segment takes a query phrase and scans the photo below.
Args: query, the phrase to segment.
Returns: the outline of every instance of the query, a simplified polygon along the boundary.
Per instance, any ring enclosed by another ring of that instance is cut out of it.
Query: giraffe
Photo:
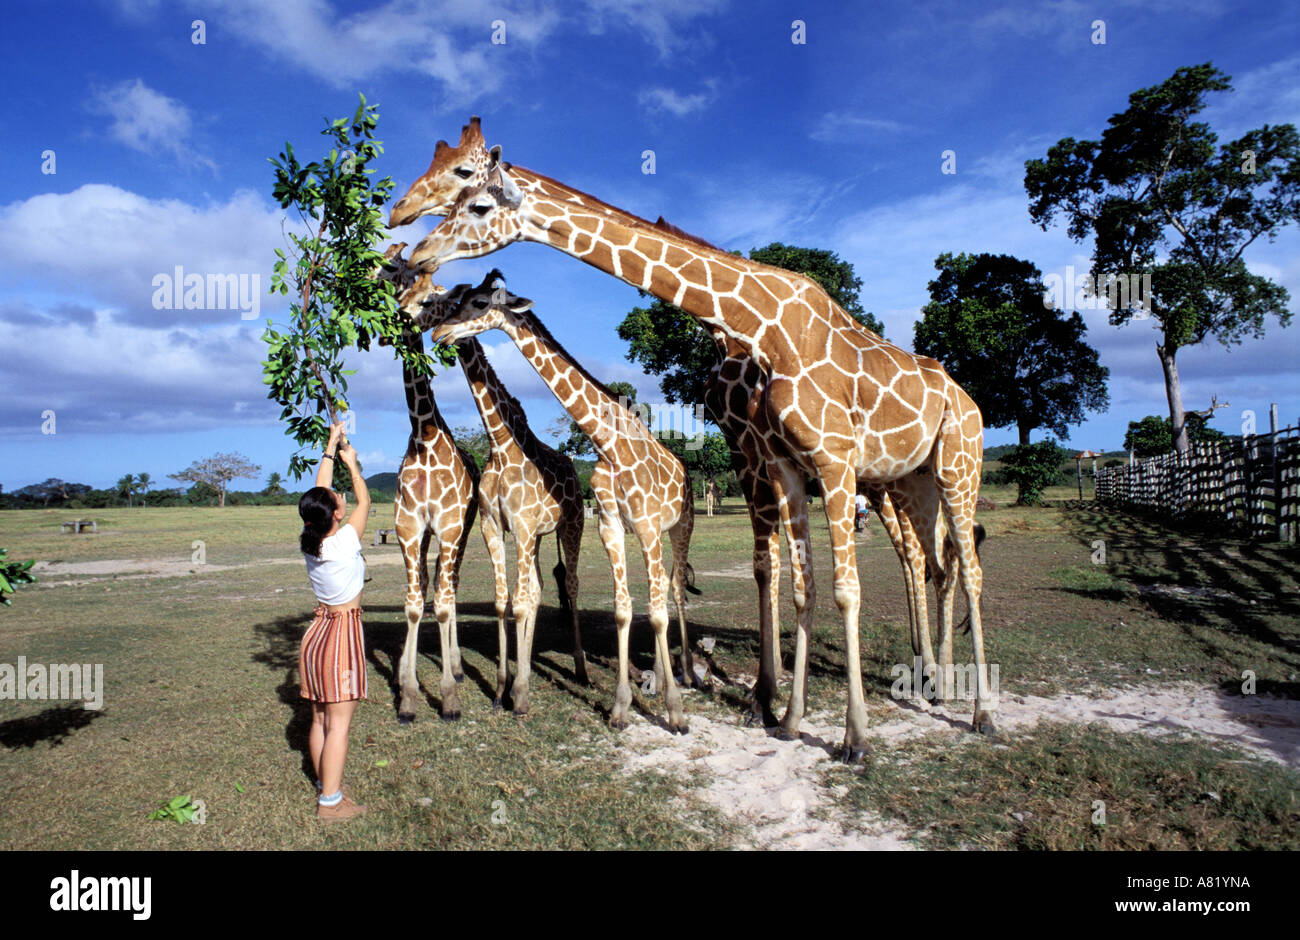
[[[781,511],[768,478],[760,444],[754,438],[746,414],[757,405],[763,373],[735,342],[728,343],[721,328],[706,328],[720,354],[706,382],[706,404],[727,441],[750,517],[754,540],[754,574],[759,597],[760,666],[744,721],[773,727],[777,722],[771,707],[780,673],[779,616],[780,543],[775,534]],[[483,185],[494,162],[500,160],[500,147],[487,149],[479,117],[473,115],[463,127],[456,148],[439,139],[429,168],[394,205],[390,213],[389,227],[406,225],[425,215],[445,214],[463,191]],[[904,515],[902,525],[894,504],[901,495],[876,487],[873,504],[904,568],[912,648],[926,670],[935,665],[925,608],[924,581],[919,581],[918,566],[930,558],[929,570],[942,573],[945,568],[933,551],[927,551]],[[673,227],[661,215],[654,227],[716,251],[717,247]],[[539,176],[518,165],[510,167],[513,175],[535,182]],[[940,637],[950,636],[951,624],[940,623]],[[926,512],[930,528],[940,517],[938,513]],[[590,199],[591,208],[604,211],[608,206]],[[939,685],[939,698],[944,696],[946,686]],[[940,591],[945,583],[941,578],[935,584]],[[941,604],[941,611],[950,611],[950,606]],[[938,508],[932,501],[921,505]]]
[[[619,658],[617,686],[609,723],[616,729],[626,728],[632,697],[628,676],[628,647],[632,608],[628,586],[623,525],[633,529],[641,545],[649,582],[649,618],[655,633],[656,665],[661,678],[669,731],[688,732],[681,696],[669,665],[667,592],[671,588],[681,630],[683,681],[694,679],[683,588],[688,567],[687,554],[694,521],[693,493],[684,464],[655,438],[637,416],[573,359],[531,310],[532,302],[491,286],[502,275],[493,270],[482,284],[463,295],[455,312],[437,311],[417,319],[418,327],[431,330],[431,339],[438,343],[455,342],[495,328],[506,333],[590,439],[599,457],[589,481],[598,503],[600,535],[610,561],[615,584],[615,616]],[[671,580],[664,566],[661,538],[669,535],[673,561]]]
[[[762,389],[762,372],[735,342],[727,343],[723,329],[706,328],[718,348],[719,358],[706,382],[706,404],[727,441],[754,532],[754,579],[758,589],[759,625],[759,668],[744,723],[776,725],[771,705],[780,671],[779,608],[780,586],[780,543],[775,534],[780,512],[758,442],[745,415],[757,405]],[[904,569],[911,644],[926,673],[936,666],[930,634],[922,572],[937,572],[936,595],[943,599],[944,572],[952,569],[936,551],[937,540],[922,540],[898,503],[902,500],[923,512],[922,532],[934,533],[941,520],[939,505],[920,490],[905,494],[894,485],[872,488],[872,503]],[[456,148],[439,139],[429,166],[390,210],[389,227],[407,225],[423,215],[444,215],[462,192],[485,184],[490,167],[500,159],[500,147],[487,148],[479,118],[475,115],[462,127]],[[952,664],[952,627],[950,602],[940,602],[940,661],[937,665],[937,698],[946,698],[944,663]],[[685,233],[660,216],[654,227],[718,252],[717,247]],[[528,182],[546,178],[514,164],[510,173]],[[595,212],[611,209],[596,199],[587,200]],[[979,485],[977,463],[975,481],[961,481],[961,486]]]
[[[428,378],[403,365],[403,378],[412,431],[398,472],[394,526],[402,552],[407,578],[405,609],[407,632],[398,670],[401,693],[397,719],[403,724],[413,722],[420,694],[416,670],[419,625],[424,612],[429,580],[427,561],[429,543],[436,537],[438,545],[434,610],[439,625],[441,655],[440,718],[454,721],[461,715],[457,683],[463,679],[455,616],[455,597],[460,565],[477,508],[478,470],[471,456],[457,446],[437,407]],[[431,289],[431,275],[420,275],[402,261],[403,242],[389,247],[377,276],[393,282],[399,293],[399,310],[413,310]],[[423,334],[409,329],[403,337],[409,346],[423,352]]]
[[[834,595],[843,620],[848,679],[844,757],[853,761],[867,753],[866,726],[857,626],[860,595],[852,533],[851,503],[857,483],[878,484],[898,480],[916,471],[932,476],[955,552],[954,568],[968,600],[977,679],[972,728],[992,730],[994,704],[989,695],[978,601],[983,576],[974,550],[973,523],[979,469],[968,466],[983,431],[977,407],[934,359],[912,355],[862,328],[809,279],[678,238],[615,208],[540,174],[516,180],[494,147],[484,184],[461,192],[445,218],[412,252],[411,264],[432,270],[453,259],[482,256],[521,239],[548,244],[681,308],[702,323],[721,328],[753,357],[768,379],[752,420],[766,444],[766,457],[777,500],[789,506],[793,593],[798,620],[792,693],[780,729],[785,737],[796,735],[806,707],[807,659],[813,595],[803,474],[812,473],[821,484],[834,556]]]
[[[584,685],[588,682],[577,608],[578,578],[577,567],[584,525],[584,510],[578,478],[571,459],[538,440],[526,423],[522,408],[499,380],[477,339],[469,336],[456,344],[457,354],[490,440],[490,454],[479,483],[480,526],[494,567],[499,656],[495,708],[501,707],[508,680],[506,612],[512,608],[516,627],[516,677],[511,693],[515,715],[528,713],[531,650],[541,591],[538,573],[538,547],[542,537],[554,531],[564,559],[557,569],[562,601],[573,619],[575,678]],[[507,592],[504,532],[514,533],[517,552],[517,576],[513,599]],[[426,300],[420,316],[436,315],[455,303],[453,291],[446,296]]]

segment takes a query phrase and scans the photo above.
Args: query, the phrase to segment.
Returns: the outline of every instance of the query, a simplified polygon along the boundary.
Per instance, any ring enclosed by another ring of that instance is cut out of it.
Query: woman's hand
[[[355,467],[357,457],[355,449],[349,442],[340,446],[339,451],[339,458],[350,468]]]
[[[328,451],[332,449],[344,436],[344,427],[342,422],[332,424],[329,439],[326,449]]]

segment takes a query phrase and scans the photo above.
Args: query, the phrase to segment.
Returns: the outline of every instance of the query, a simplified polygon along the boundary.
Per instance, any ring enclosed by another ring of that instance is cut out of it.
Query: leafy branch
[[[379,107],[367,104],[363,94],[354,116],[331,121],[322,133],[334,143],[325,159],[302,164],[289,143],[271,163],[275,168],[274,197],[282,208],[296,210],[308,234],[287,233],[289,252],[277,249],[270,290],[294,297],[288,331],[277,331],[269,321],[263,339],[269,346],[263,365],[263,382],[271,387],[267,395],[282,406],[281,419],[287,421],[286,433],[302,448],[318,449],[328,441],[329,428],[347,408],[347,377],[356,371],[343,368],[343,352],[352,347],[368,351],[373,338],[387,337],[406,368],[428,376],[434,360],[404,342],[404,320],[397,310],[393,284],[376,276],[383,258],[376,248],[386,235],[381,209],[395,185],[389,176],[375,183],[370,163],[384,150],[374,136]],[[315,463],[298,452],[290,457],[289,473],[299,480]]]

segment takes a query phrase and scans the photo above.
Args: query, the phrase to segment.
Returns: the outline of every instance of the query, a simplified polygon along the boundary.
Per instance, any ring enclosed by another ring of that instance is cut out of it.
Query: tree
[[[491,452],[491,440],[485,428],[481,425],[476,427],[468,426],[460,426],[452,430],[453,441],[471,455],[480,470],[485,467]]]
[[[708,433],[694,440],[678,432],[660,435],[661,443],[680,458],[693,479],[708,481],[711,485],[718,486],[718,479],[732,470],[731,450],[725,438],[719,433]]]
[[[627,359],[641,365],[648,373],[661,376],[660,386],[667,402],[705,403],[705,385],[710,371],[718,359],[717,348],[707,331],[700,327],[695,319],[671,304],[655,299],[648,308],[634,308],[618,326],[618,335],[630,344]],[[749,259],[808,276],[825,289],[832,299],[866,328],[883,335],[883,327],[873,315],[864,311],[858,295],[863,282],[856,275],[852,265],[828,250],[796,247],[774,242],[764,248],[751,249]]]
[[[129,507],[133,505],[133,496],[136,490],[137,484],[135,478],[132,474],[126,474],[118,480],[116,486],[118,494],[127,498]]]
[[[379,112],[363,97],[352,119],[336,119],[323,131],[336,145],[322,161],[300,165],[289,142],[272,164],[275,168],[274,197],[283,209],[295,208],[310,234],[287,234],[294,255],[292,272],[284,250],[277,249],[271,288],[287,296],[292,285],[296,301],[290,306],[291,323],[287,333],[274,330],[270,321],[262,338],[268,345],[263,382],[271,387],[267,396],[282,406],[281,419],[288,419],[286,432],[302,447],[320,448],[328,440],[329,426],[346,407],[347,378],[355,371],[342,368],[344,348],[370,349],[371,339],[387,338],[406,367],[427,376],[433,360],[404,342],[404,320],[397,311],[392,283],[374,276],[383,259],[375,247],[385,234],[381,210],[394,185],[388,176],[372,187],[368,165],[382,150],[381,142],[373,138]],[[314,463],[297,452],[290,457],[289,472],[298,480]],[[454,350],[446,348],[443,361],[454,361]]]
[[[1144,304],[1129,291],[1112,291],[1106,300],[1112,326],[1152,317],[1161,335],[1155,347],[1164,373],[1174,448],[1187,451],[1188,437],[1176,360],[1178,349],[1215,337],[1228,348],[1248,335],[1263,337],[1265,316],[1273,315],[1284,328],[1290,322],[1288,291],[1263,276],[1249,272],[1241,256],[1262,235],[1272,240],[1282,226],[1300,219],[1300,138],[1293,124],[1265,125],[1215,149],[1218,138],[1206,123],[1190,120],[1203,109],[1207,93],[1231,90],[1230,77],[1207,63],[1178,69],[1163,83],[1133,92],[1126,111],[1112,116],[1099,141],[1063,138],[1050,148],[1045,159],[1026,161],[1025,185],[1031,218],[1046,231],[1058,211],[1064,213],[1071,239],[1094,238],[1090,280],[1150,275],[1150,290]]]
[[[1018,446],[1002,458],[1002,478],[1017,485],[1018,491],[1017,505],[1039,505],[1042,501],[1042,493],[1045,488],[1055,482],[1060,472],[1063,461],[1069,457],[1068,452],[1058,446],[1054,440],[1049,438],[1038,443]]]
[[[278,472],[272,471],[267,479],[266,486],[262,492],[266,495],[282,495],[285,491],[282,485],[282,477]]]
[[[556,449],[559,453],[574,456],[592,455],[596,451],[590,440],[575,420],[568,418],[568,438],[561,440]],[[637,392],[634,386],[626,382],[613,382],[605,386],[612,395],[626,405],[635,405],[637,398]],[[562,436],[563,432],[555,428],[557,436]],[[648,420],[648,407],[645,411]]]
[[[1124,440],[1124,448],[1133,452],[1135,456],[1141,458],[1162,455],[1174,450],[1170,418],[1151,415],[1129,423]],[[1205,443],[1228,440],[1227,435],[1208,426],[1206,418],[1194,412],[1186,412],[1186,426],[1190,442]]]
[[[212,487],[218,494],[218,507],[224,507],[228,481],[233,479],[255,477],[260,471],[260,466],[251,463],[243,455],[234,453],[216,455],[204,460],[196,461],[184,470],[168,476],[181,481],[205,484]]]
[[[147,472],[137,474],[137,486],[138,490],[142,495],[142,506],[148,505],[144,499],[152,485],[152,476]]]
[[[1046,305],[1040,271],[1031,263],[1007,255],[942,253],[934,263],[940,275],[929,283],[930,300],[914,330],[915,352],[938,359],[979,406],[986,427],[1016,426],[1021,447],[1029,443],[1030,432],[1041,427],[1067,438],[1067,426],[1081,424],[1085,411],[1105,410],[1108,405],[1106,382],[1110,371],[1099,363],[1098,352],[1085,342],[1086,326],[1077,312],[1067,318],[1060,309]]]

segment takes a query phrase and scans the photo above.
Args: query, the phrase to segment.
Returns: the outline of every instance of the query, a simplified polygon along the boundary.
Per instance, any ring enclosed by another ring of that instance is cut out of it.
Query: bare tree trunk
[[[1028,446],[1030,442],[1029,439],[1031,428],[1028,424],[1023,422],[1018,424],[1019,446],[1023,447]]]
[[[1186,417],[1182,402],[1180,383],[1175,360],[1176,351],[1167,351],[1165,346],[1158,344],[1156,348],[1164,371],[1167,396],[1170,411],[1171,431],[1175,452],[1186,453],[1189,449],[1189,442],[1186,424]]]
[[[226,493],[226,483],[223,479],[220,484],[219,495],[219,499],[218,508],[224,508],[225,497]]]

